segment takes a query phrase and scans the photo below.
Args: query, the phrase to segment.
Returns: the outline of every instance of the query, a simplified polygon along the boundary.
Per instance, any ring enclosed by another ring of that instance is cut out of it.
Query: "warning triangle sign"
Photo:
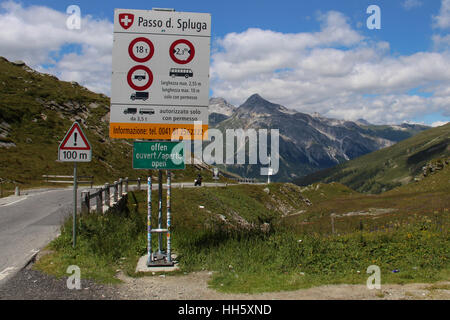
[[[91,150],[91,147],[88,141],[81,128],[77,122],[74,122],[74,123],[67,133],[60,145],[59,149],[64,150]]]

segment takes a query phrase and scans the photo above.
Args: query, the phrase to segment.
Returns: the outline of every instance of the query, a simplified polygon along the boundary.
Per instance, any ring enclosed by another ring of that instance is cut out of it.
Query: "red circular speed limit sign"
[[[144,37],[140,37],[135,39],[129,44],[128,51],[131,58],[135,61],[141,63],[143,63],[151,59],[154,53],[154,46],[152,42],[148,39]]]
[[[130,87],[137,91],[142,91],[148,89],[151,85],[153,81],[153,75],[150,69],[147,67],[143,65],[137,65],[130,69],[127,75],[127,81]],[[135,80],[140,81],[146,80],[142,86],[140,86],[136,85],[134,81],[137,81]],[[141,70],[141,72],[135,72],[138,71]]]
[[[195,55],[195,49],[193,45],[190,41],[184,39],[180,39],[172,43],[169,50],[170,56],[174,62],[178,63],[179,64],[186,64],[192,61]]]

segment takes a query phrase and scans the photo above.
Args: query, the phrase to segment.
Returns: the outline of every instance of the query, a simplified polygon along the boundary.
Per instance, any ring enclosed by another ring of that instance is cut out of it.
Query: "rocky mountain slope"
[[[236,107],[228,103],[225,99],[221,98],[210,98],[209,103],[209,125],[213,127],[220,122],[229,118],[236,111]]]
[[[80,163],[78,167],[78,175],[93,175],[95,183],[111,182],[121,177],[146,177],[148,170],[133,170],[132,165],[132,140],[109,139],[109,98],[105,95],[94,93],[74,82],[64,82],[51,75],[40,73],[28,67],[22,62],[12,62],[0,57],[0,183],[4,189],[13,188],[15,184],[26,186],[38,186],[43,182],[42,175],[73,175],[73,164],[57,162],[58,145],[73,122],[78,121],[92,146],[93,154],[91,163]],[[193,180],[199,167],[187,166],[186,170],[174,172],[175,180],[184,179]],[[212,175],[204,173],[205,180],[211,179]]]
[[[263,128],[270,129],[279,129],[280,135],[280,170],[273,180],[286,181],[300,177],[321,169],[328,168],[371,152],[390,146],[419,132],[428,128],[427,126],[403,124],[399,126],[382,126],[372,125],[363,121],[356,122],[325,118],[318,115],[313,116],[288,109],[283,106],[269,102],[256,93],[250,97],[229,116],[220,122],[211,125],[223,131],[230,128],[257,129]],[[260,165],[236,165],[227,167],[229,171],[233,171],[243,176],[262,178],[259,174]]]

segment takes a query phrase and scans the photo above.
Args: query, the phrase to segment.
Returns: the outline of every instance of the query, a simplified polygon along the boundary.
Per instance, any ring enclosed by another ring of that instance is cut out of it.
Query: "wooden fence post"
[[[97,188],[96,205],[96,211],[98,214],[102,214],[103,212],[103,189],[101,188]]]
[[[84,214],[89,214],[90,212],[90,192],[88,191],[82,191],[81,194],[81,213]]]
[[[119,179],[118,190],[118,198],[121,198],[122,197],[123,185],[123,179],[121,178]]]
[[[107,183],[105,183],[105,205],[109,207],[110,207],[110,185]]]
[[[114,202],[117,202],[118,200],[118,185],[119,185],[118,181],[115,181],[114,184],[114,192],[113,196]]]

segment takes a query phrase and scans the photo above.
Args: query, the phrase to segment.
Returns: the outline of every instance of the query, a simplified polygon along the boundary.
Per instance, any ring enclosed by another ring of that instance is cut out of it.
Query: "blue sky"
[[[259,28],[288,33],[311,31],[319,31],[319,24],[313,19],[318,13],[333,10],[345,13],[356,27],[359,21],[364,27],[360,30],[366,35],[375,39],[388,41],[394,51],[403,54],[408,54],[422,50],[428,50],[432,45],[431,37],[432,31],[432,15],[438,13],[440,6],[440,0],[422,0],[422,5],[408,10],[404,8],[402,0],[370,0],[323,0],[315,1],[289,0],[269,1],[265,0],[217,1],[206,0],[180,1],[73,1],[51,0],[47,1],[19,1],[26,5],[44,5],[60,11],[64,12],[69,5],[75,4],[80,6],[83,15],[88,14],[100,19],[105,18],[113,21],[113,8],[151,9],[155,7],[160,8],[173,8],[178,11],[205,12],[212,13],[212,37],[221,37],[231,32],[242,32],[249,28]],[[368,30],[365,26],[368,14],[366,12],[367,6],[377,4],[382,9],[382,30]]]
[[[211,94],[223,97],[238,106],[252,93],[258,92],[270,100],[307,113],[316,111],[328,117],[354,119],[363,117],[375,123],[422,122],[428,124],[450,121],[450,73],[443,72],[450,64],[449,46],[450,0],[374,0],[266,1],[262,0],[240,1],[64,1],[48,0],[44,1],[0,1],[0,16],[0,24],[9,17],[17,17],[30,25],[40,25],[54,15],[63,20],[68,5],[78,5],[89,29],[82,34],[88,40],[79,39],[83,36],[68,36],[71,40],[58,39],[48,44],[52,50],[30,47],[27,55],[20,51],[22,46],[6,40],[7,47],[0,48],[0,54],[10,58],[19,58],[42,71],[50,72],[65,80],[77,80],[91,89],[109,94],[109,82],[99,83],[99,78],[83,69],[96,69],[87,62],[104,56],[103,70],[109,68],[110,51],[109,30],[115,8],[150,9],[154,7],[173,8],[178,11],[207,12],[212,14],[212,42],[214,48],[211,59]],[[381,30],[369,30],[366,26],[367,15],[366,10],[369,5],[378,5],[381,10]],[[281,48],[267,49],[272,61],[257,58],[257,50],[264,50],[251,39],[270,39]],[[301,44],[283,56],[283,45],[290,49],[289,38],[300,42],[309,36],[326,38],[324,42],[311,46]],[[46,8],[40,16],[30,18],[31,6]],[[253,56],[245,56],[253,47],[255,51]],[[246,78],[236,70],[246,69]],[[256,68],[247,69],[256,60]],[[275,58],[286,62],[274,64]],[[54,20],[52,25],[55,29],[60,28]],[[339,38],[339,31],[345,36]],[[436,17],[442,18],[438,24]]]

